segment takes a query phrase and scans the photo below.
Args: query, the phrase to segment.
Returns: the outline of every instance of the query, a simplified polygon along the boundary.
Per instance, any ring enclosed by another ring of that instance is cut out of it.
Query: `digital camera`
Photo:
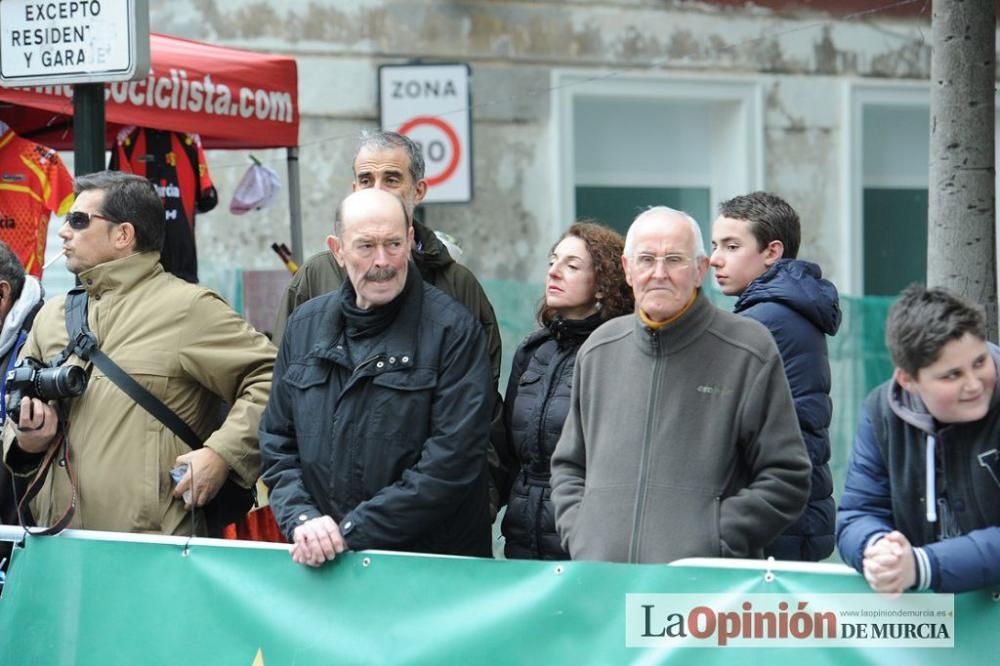
[[[37,359],[26,357],[19,361],[8,373],[6,378],[7,396],[7,416],[18,423],[22,400],[26,398],[36,398],[45,401],[67,398],[81,395],[87,387],[87,375],[83,368],[73,365],[66,365],[55,367],[49,367]]]

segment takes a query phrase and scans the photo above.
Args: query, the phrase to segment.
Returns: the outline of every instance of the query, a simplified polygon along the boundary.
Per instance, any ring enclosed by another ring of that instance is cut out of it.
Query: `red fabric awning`
[[[223,47],[154,33],[150,35],[151,73],[141,80],[105,84],[106,114],[109,144],[121,126],[136,125],[167,130],[199,133],[206,148],[257,148],[290,147],[298,145],[297,68],[294,58]],[[20,135],[56,149],[72,150],[72,85],[25,88],[0,88],[0,117]]]

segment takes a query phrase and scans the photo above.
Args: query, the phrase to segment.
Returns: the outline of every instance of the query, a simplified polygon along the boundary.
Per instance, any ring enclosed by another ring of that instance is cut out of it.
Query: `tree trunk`
[[[997,341],[994,134],[995,120],[995,52],[996,8],[994,0],[933,0],[930,108],[931,112],[927,284],[948,288],[984,306],[987,313],[988,334],[991,340]]]

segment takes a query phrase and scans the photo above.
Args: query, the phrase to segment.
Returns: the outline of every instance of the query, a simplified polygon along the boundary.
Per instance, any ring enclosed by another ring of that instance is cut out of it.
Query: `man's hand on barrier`
[[[291,552],[293,561],[310,566],[317,567],[328,561],[332,560],[339,554],[347,551],[347,545],[341,533],[337,524],[330,516],[325,515],[310,520],[296,527],[293,533],[293,546]]]
[[[865,550],[863,564],[864,576],[874,591],[896,596],[916,584],[916,566],[912,546],[903,534],[897,531],[893,531]]]
[[[58,429],[58,416],[55,409],[47,403],[37,398],[26,398],[21,401],[18,423],[13,424],[16,435],[18,447],[26,452],[35,454],[45,452],[53,442]]]
[[[184,492],[191,488],[193,469],[194,484],[192,498],[194,505],[198,507],[203,506],[213,499],[224,483],[229,472],[229,467],[220,455],[208,447],[203,447],[178,456],[175,460],[175,466],[184,463],[189,464],[189,469],[177,484],[173,493],[175,498],[182,499]],[[185,508],[190,509],[191,504],[186,504]]]

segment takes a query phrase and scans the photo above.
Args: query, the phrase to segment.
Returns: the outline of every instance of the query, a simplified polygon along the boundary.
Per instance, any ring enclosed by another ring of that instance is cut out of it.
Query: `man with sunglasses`
[[[562,543],[573,559],[659,564],[686,557],[761,558],[764,547],[801,514],[808,497],[810,467],[778,349],[766,328],[756,322],[717,309],[700,290],[708,266],[699,226],[688,214],[660,206],[641,213],[628,230],[622,264],[636,301],[635,315],[612,320],[593,333],[578,353],[569,413],[552,460],[552,498]]]
[[[52,525],[77,496],[71,528],[174,534],[206,533],[201,511],[192,525],[192,509],[210,502],[230,475],[242,486],[251,487],[260,472],[256,428],[269,394],[275,350],[266,337],[256,332],[215,293],[165,273],[159,262],[165,226],[162,202],[147,178],[109,171],[76,178],[76,201],[59,232],[68,269],[77,276],[88,295],[88,322],[102,352],[184,421],[205,442],[202,448],[193,451],[174,432],[138,404],[104,374],[72,354],[67,362],[85,367],[91,376],[84,395],[62,401],[61,409],[34,398],[23,401],[17,424],[9,421],[4,432],[4,461],[15,474],[26,476],[36,473],[46,453],[65,442],[67,455],[49,469],[45,483],[31,506],[38,525]],[[21,355],[48,362],[68,347],[64,297],[57,297],[41,308]],[[187,470],[176,486],[171,482],[171,468],[187,463]],[[217,429],[220,399],[232,406],[223,424]],[[189,489],[190,502],[181,499]]]

